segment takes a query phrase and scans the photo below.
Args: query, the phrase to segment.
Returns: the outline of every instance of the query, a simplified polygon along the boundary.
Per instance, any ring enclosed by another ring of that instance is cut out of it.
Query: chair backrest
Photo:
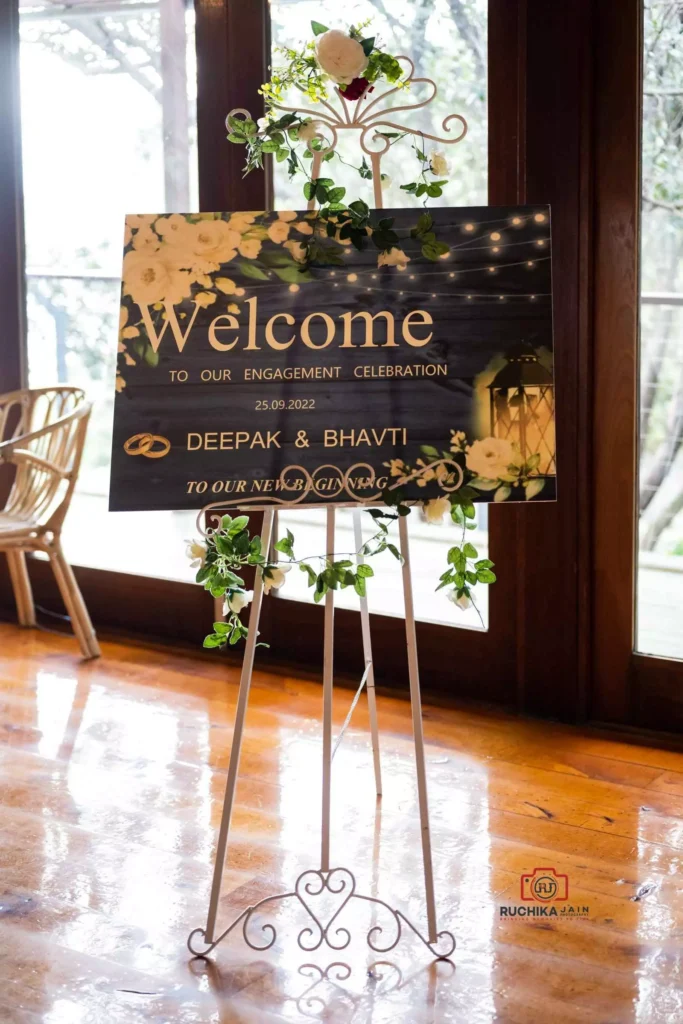
[[[19,521],[39,523],[44,529],[60,530],[72,496],[80,465],[91,407],[82,389],[63,385],[48,388],[26,389],[0,396],[0,458],[16,466],[16,475],[4,512]]]

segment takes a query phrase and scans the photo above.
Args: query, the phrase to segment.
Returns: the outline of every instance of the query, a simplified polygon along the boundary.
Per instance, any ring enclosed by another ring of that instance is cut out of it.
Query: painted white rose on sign
[[[169,247],[180,266],[185,266],[199,273],[208,273],[218,270],[220,265],[231,261],[237,255],[237,249],[241,242],[241,235],[222,220],[205,220],[198,223],[188,223]]]
[[[149,253],[130,250],[125,256],[123,262],[123,277],[124,293],[131,295],[134,302],[151,305],[164,300],[177,304],[190,295],[191,281],[190,274],[178,269],[177,265],[157,253]]]
[[[350,84],[355,78],[360,77],[367,66],[368,60],[360,43],[345,33],[339,30],[329,30],[317,38],[316,45],[316,57],[319,65],[337,84]]]
[[[403,268],[410,262],[410,257],[401,249],[397,247],[393,247],[387,252],[380,253],[378,259],[378,267],[387,266],[395,266]]]
[[[474,441],[467,449],[466,466],[479,477],[492,480],[505,479],[512,479],[507,467],[520,464],[520,457],[509,440],[499,438],[490,437],[483,440]]]

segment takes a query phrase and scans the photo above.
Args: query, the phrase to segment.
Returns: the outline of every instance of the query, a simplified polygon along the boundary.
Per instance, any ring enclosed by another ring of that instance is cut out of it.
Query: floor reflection
[[[372,960],[363,968],[354,968],[345,960],[317,963],[309,961],[285,968],[266,961],[257,961],[235,968],[223,968],[210,960],[194,962],[192,969],[196,978],[205,980],[223,1007],[221,1024],[245,1019],[242,1008],[236,1010],[235,1001],[245,1005],[251,996],[265,1014],[272,1012],[279,1014],[278,1019],[302,1021],[323,1021],[332,1024],[380,1024],[403,1021],[433,1021],[439,1000],[455,981],[456,966],[448,961],[439,961],[417,967],[402,967],[388,959]]]
[[[386,954],[368,948],[368,931],[383,950],[391,943],[395,921],[380,904],[353,899],[333,921],[327,933],[338,946],[347,928],[353,937],[345,949],[329,949],[304,907],[293,899],[259,919],[277,926],[278,938],[267,952],[250,951],[236,928],[207,961],[190,961],[185,944],[189,930],[205,923],[234,719],[238,675],[221,659],[201,661],[171,652],[107,643],[103,660],[84,666],[71,639],[0,626],[0,1017],[13,1024],[274,1024],[315,1019],[370,1024],[676,1024],[682,1019],[681,960],[683,925],[683,755],[559,726],[471,710],[424,707],[438,925],[456,934],[455,966],[435,962],[408,928]],[[218,924],[221,928],[268,895],[291,891],[299,874],[320,864],[321,754],[321,690],[316,683],[256,672],[252,689]],[[361,701],[333,764],[332,864],[353,870],[358,894],[385,900],[426,931],[424,886],[409,705],[383,696],[378,701],[385,796],[376,802],[366,703]],[[540,866],[568,875],[571,901],[591,908],[586,919],[568,921],[501,917],[501,906],[520,901],[520,877]],[[351,694],[335,691],[335,735],[343,720]],[[317,910],[310,892],[310,904],[324,929],[336,912],[334,901]],[[308,926],[304,939],[312,952],[300,950],[296,938]]]

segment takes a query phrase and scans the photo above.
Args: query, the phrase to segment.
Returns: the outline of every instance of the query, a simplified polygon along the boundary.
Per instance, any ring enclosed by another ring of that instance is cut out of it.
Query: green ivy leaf
[[[490,584],[496,582],[497,576],[489,569],[479,569],[477,572],[477,577],[478,581],[484,584]]]
[[[397,560],[403,565],[404,560],[402,555],[393,543],[388,543],[387,546],[388,549]]]
[[[466,557],[470,559],[474,559],[477,557],[478,553],[477,549],[469,542],[464,545],[463,551]]]
[[[374,576],[374,571],[370,565],[364,564],[359,564],[357,567],[357,575],[368,578]]]
[[[228,537],[234,537],[239,533],[245,529],[249,522],[249,516],[243,515],[236,518],[232,521],[228,530]]]
[[[317,36],[329,31],[328,27],[319,22],[315,20],[311,20],[311,27],[314,35]]]
[[[308,577],[308,585],[313,587],[316,583],[317,579],[317,575],[313,568],[309,565],[305,563],[300,563],[299,567],[300,571],[305,572]]]
[[[204,638],[203,645],[204,648],[216,648],[222,646],[225,642],[225,638],[216,634],[209,634]]]

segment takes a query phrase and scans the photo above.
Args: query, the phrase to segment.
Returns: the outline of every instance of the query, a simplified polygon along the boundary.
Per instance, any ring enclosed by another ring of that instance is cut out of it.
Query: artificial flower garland
[[[276,110],[289,88],[298,88],[312,104],[327,99],[331,83],[345,100],[360,100],[380,79],[401,87],[402,70],[397,58],[378,47],[376,37],[363,35],[368,22],[344,32],[311,22],[315,38],[301,50],[279,48],[286,62],[272,69],[271,81],[261,87],[268,113],[258,123],[247,117],[229,116],[229,141],[247,147],[245,174],[262,167],[265,154],[287,164],[290,177],[304,173],[303,197],[319,205],[302,240],[287,244],[301,274],[312,265],[342,265],[343,246],[351,244],[361,251],[370,243],[378,249],[378,265],[404,268],[409,260],[402,247],[392,219],[371,211],[362,199],[346,203],[346,190],[329,176],[313,178],[306,166],[317,150],[327,165],[338,155],[325,147],[319,121],[290,112],[280,116]],[[476,528],[474,502],[482,491],[494,491],[494,501],[505,501],[513,494],[531,499],[541,491],[545,483],[538,473],[539,455],[524,460],[517,446],[508,440],[492,437],[468,443],[465,433],[452,431],[449,452],[424,445],[414,467],[397,458],[385,463],[393,482],[382,495],[385,506],[365,509],[375,522],[376,532],[362,547],[362,554],[369,558],[387,550],[401,562],[402,555],[390,538],[390,524],[411,511],[400,488],[408,482],[442,491],[439,496],[421,502],[427,522],[436,523],[448,516],[461,530],[460,542],[448,549],[446,567],[435,589],[448,588],[447,596],[460,609],[477,608],[473,595],[476,586],[495,583],[494,562],[481,557],[466,533]],[[205,542],[189,544],[188,553],[198,570],[196,578],[216,598],[223,598],[226,621],[218,621],[203,643],[206,648],[223,648],[237,643],[249,633],[239,614],[253,598],[239,573],[247,566],[261,574],[265,594],[284,585],[287,574],[296,564],[306,575],[316,603],[330,591],[352,586],[359,596],[366,596],[366,580],[375,574],[370,564],[355,562],[355,552],[306,560],[295,558],[293,534],[289,530],[273,547],[286,561],[277,561],[262,549],[261,537],[248,534],[248,516],[225,516],[216,530],[207,530]],[[418,177],[400,188],[425,203],[441,195],[449,170],[445,156],[437,150],[428,156],[420,146],[413,145],[421,169]],[[449,246],[437,239],[431,215],[423,210],[409,234],[420,241],[422,257],[434,262],[449,253]],[[378,132],[392,145],[404,138],[406,133]],[[372,172],[364,158],[357,170],[362,179],[372,179]]]

